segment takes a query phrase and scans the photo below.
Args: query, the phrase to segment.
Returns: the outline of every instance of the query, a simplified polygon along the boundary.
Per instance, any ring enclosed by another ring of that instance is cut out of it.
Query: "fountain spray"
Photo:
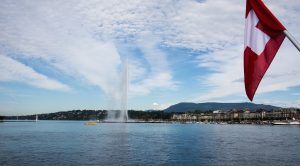
[[[120,114],[121,121],[126,122],[128,121],[128,112],[127,108],[128,104],[128,60],[127,56],[126,56],[123,61],[122,75],[121,88],[121,116]]]

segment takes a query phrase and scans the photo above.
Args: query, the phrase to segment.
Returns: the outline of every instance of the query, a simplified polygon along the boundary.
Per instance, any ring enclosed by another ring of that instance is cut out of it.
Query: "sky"
[[[156,109],[163,109],[173,104],[181,102],[249,102],[245,94],[243,78],[243,63],[245,8],[245,0],[153,0],[149,1],[141,0],[129,0],[125,1],[117,0],[70,0],[66,1],[50,0],[22,0],[16,1],[2,0],[0,4],[0,115],[16,115],[33,114],[81,109],[119,109],[121,97],[122,75],[122,67],[127,58],[128,68],[128,108],[137,110]],[[285,107],[300,107],[300,53],[286,38],[279,51],[261,83],[254,98],[255,103],[269,104]],[[283,0],[279,1],[263,0],[267,6],[297,40],[300,41],[300,0]]]

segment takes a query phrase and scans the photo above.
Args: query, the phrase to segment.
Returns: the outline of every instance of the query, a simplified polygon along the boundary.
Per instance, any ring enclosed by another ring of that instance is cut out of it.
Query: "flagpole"
[[[284,33],[286,36],[293,44],[298,50],[300,53],[300,45],[296,39],[286,30],[284,30]]]

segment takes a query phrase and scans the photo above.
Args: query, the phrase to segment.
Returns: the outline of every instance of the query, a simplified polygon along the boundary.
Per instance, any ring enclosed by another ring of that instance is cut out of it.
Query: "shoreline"
[[[160,124],[206,124],[225,125],[266,125],[285,126],[300,126],[300,124],[287,124],[281,123],[277,124],[274,122],[287,122],[285,121],[280,121],[276,120],[272,121],[257,121],[253,122],[249,121],[239,121],[241,122],[235,121],[222,122],[208,121],[203,122],[201,121],[146,121],[136,120],[132,120],[130,121],[125,122],[119,121],[95,121],[97,124],[105,123],[109,124],[124,123],[128,124],[141,123],[139,124],[146,123],[150,124],[149,123],[155,124],[153,123]],[[33,120],[0,120],[0,123],[15,122],[13,123],[22,122],[33,122],[37,123],[42,121],[46,121],[71,122],[94,122],[94,121],[88,120],[37,120],[39,121]],[[300,121],[295,121],[298,122]]]

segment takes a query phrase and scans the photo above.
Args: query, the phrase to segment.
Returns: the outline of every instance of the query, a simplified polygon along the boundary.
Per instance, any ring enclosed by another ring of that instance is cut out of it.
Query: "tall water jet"
[[[124,57],[122,60],[120,76],[118,81],[117,82],[115,90],[111,96],[112,96],[112,100],[111,107],[112,105],[112,110],[109,110],[106,119],[105,118],[104,122],[126,122],[129,120],[128,115],[127,105],[128,97],[128,73],[128,61],[127,57]]]
[[[129,118],[128,117],[127,103],[128,101],[128,60],[126,56],[123,61],[122,72],[121,89],[121,107],[120,112],[121,110],[120,117],[121,118],[120,120],[124,122],[127,122]]]

